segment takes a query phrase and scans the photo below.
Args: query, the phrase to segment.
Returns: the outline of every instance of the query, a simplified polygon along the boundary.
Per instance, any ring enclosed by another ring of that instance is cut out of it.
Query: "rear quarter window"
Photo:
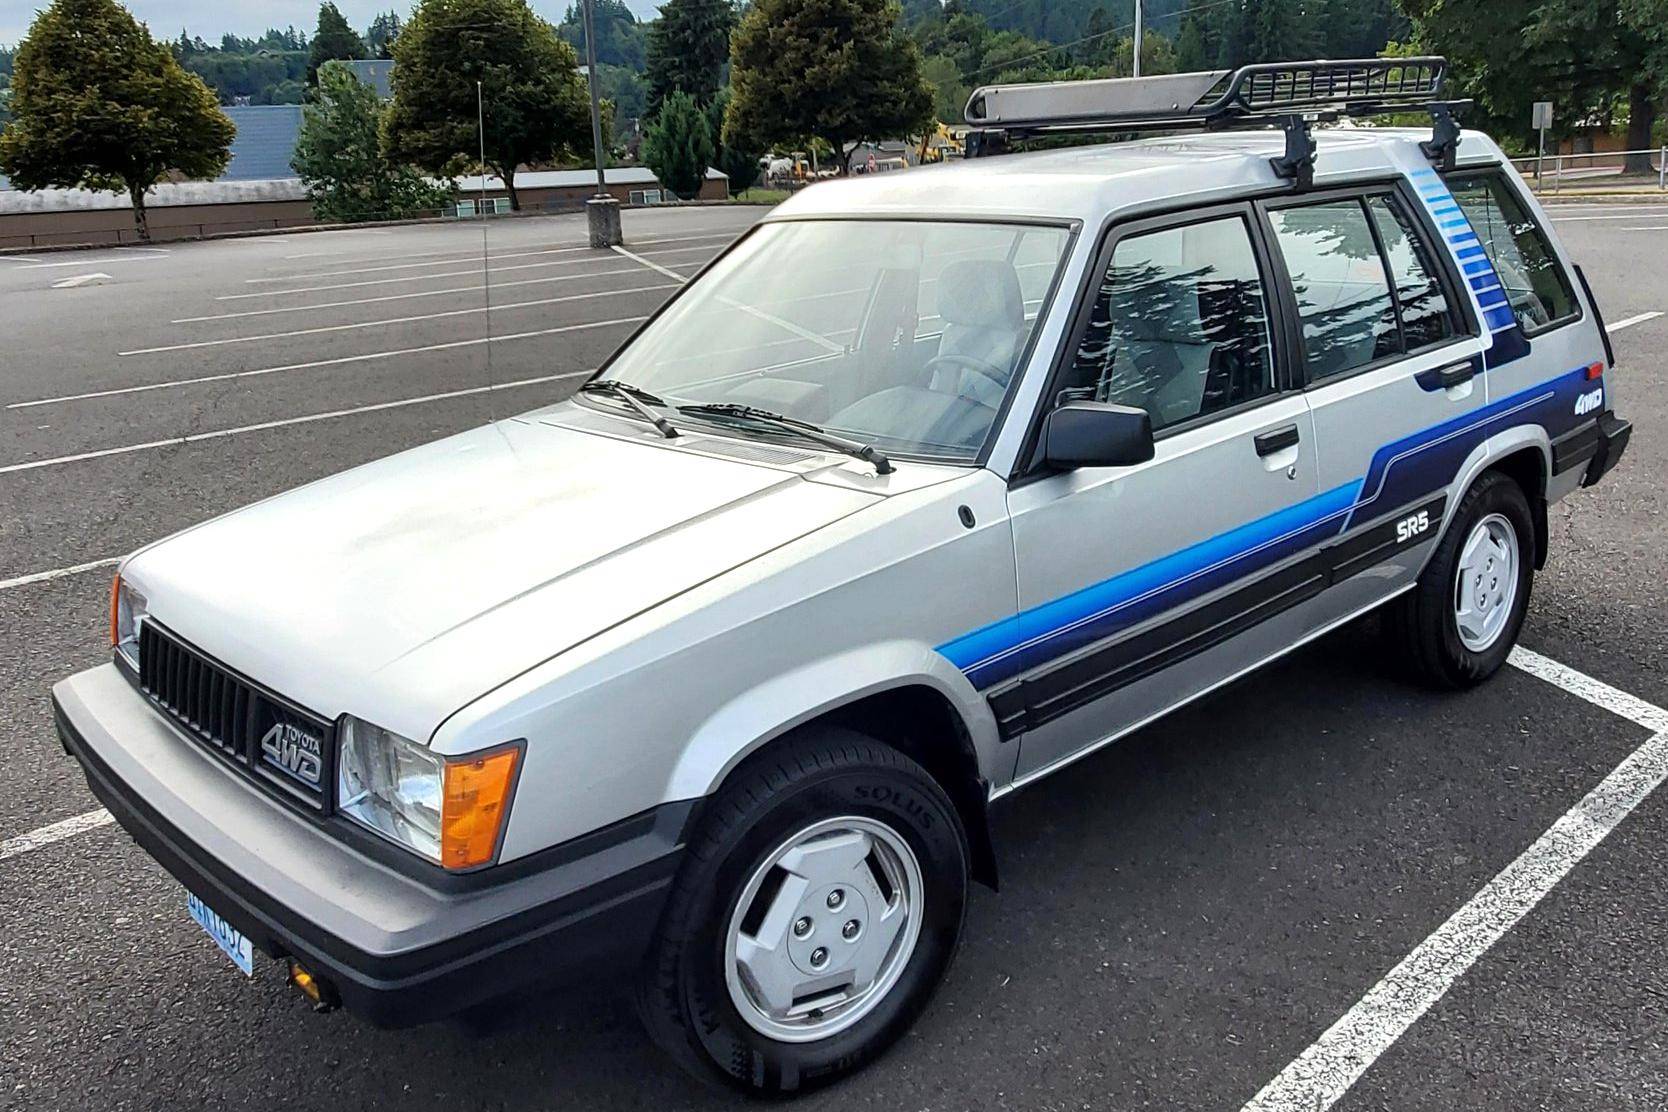
[[[1530,334],[1576,319],[1580,314],[1571,283],[1543,230],[1502,175],[1494,172],[1449,176],[1447,185],[1488,255],[1519,325]]]

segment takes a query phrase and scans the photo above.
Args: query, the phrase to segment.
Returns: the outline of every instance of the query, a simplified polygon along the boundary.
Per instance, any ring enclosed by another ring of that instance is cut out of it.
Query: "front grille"
[[[139,631],[139,687],[157,707],[189,735],[249,775],[287,797],[323,811],[333,773],[333,732],[331,724],[236,674],[150,620],[144,620]]]

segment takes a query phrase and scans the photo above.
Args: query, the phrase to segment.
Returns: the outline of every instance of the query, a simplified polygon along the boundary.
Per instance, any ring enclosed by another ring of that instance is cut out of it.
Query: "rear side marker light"
[[[1585,368],[1585,378],[1590,381],[1595,380],[1601,377],[1604,371],[1604,364],[1601,362],[1595,362]]]

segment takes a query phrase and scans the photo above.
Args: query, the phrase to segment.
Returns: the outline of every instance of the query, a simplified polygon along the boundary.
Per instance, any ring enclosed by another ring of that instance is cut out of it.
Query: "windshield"
[[[677,406],[729,403],[762,408],[900,454],[964,462],[976,457],[990,433],[1069,241],[1069,230],[1054,226],[937,221],[841,220],[765,224],[716,264],[619,353],[603,377],[630,384]],[[750,423],[735,430],[745,435],[792,435]]]

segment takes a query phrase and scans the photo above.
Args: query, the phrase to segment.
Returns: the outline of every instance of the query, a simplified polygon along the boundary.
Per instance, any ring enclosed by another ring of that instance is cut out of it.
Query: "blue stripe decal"
[[[1515,315],[1509,306],[1497,307],[1486,310],[1485,317],[1486,321],[1491,329],[1502,329],[1515,326],[1517,322]]]
[[[1463,264],[1464,273],[1469,276],[1484,274],[1492,277],[1494,273],[1491,263],[1486,258],[1476,260]]]
[[[1469,228],[1469,222],[1463,217],[1448,219],[1439,221],[1439,226],[1443,228]]]
[[[1476,291],[1479,303],[1486,309],[1491,310],[1503,306],[1509,307],[1507,297],[1497,285],[1490,289]]]
[[[936,647],[979,688],[985,689],[1163,613],[1335,538],[1354,525],[1430,496],[1453,482],[1464,459],[1489,435],[1516,424],[1542,423],[1554,438],[1574,425],[1574,401],[1587,386],[1584,367],[1379,448],[1363,477],[1179,551],[962,635]]]

